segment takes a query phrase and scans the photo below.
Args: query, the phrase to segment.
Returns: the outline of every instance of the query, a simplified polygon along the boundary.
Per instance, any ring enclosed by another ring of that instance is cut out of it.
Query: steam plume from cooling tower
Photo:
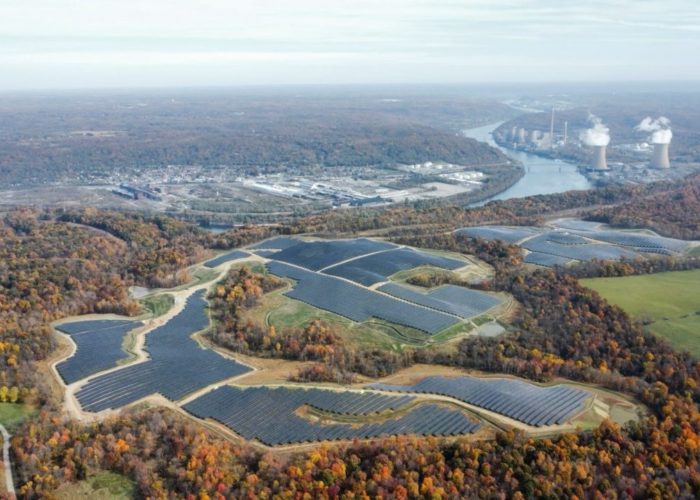
[[[671,123],[669,119],[665,117],[660,117],[654,120],[650,117],[646,117],[637,125],[636,130],[647,132],[651,133],[649,140],[654,146],[654,151],[651,163],[651,167],[663,169],[670,167],[669,152],[669,147],[672,137],[672,131],[670,127]]]
[[[671,121],[667,118],[662,116],[656,119],[649,117],[645,118],[634,128],[639,131],[650,132],[651,134],[649,141],[654,144],[669,144],[672,138]]]
[[[610,141],[609,128],[604,125],[599,117],[591,114],[588,119],[592,126],[588,129],[584,130],[580,135],[581,141],[586,145],[594,148],[594,155],[592,168],[596,170],[608,170],[606,158],[606,147]]]
[[[585,130],[580,134],[580,138],[583,143],[588,146],[607,146],[610,141],[609,128],[604,125],[599,117],[591,114],[588,119],[592,126],[591,128]]]

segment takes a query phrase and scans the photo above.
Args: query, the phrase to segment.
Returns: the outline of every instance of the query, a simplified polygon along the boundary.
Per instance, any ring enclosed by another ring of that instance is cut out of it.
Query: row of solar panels
[[[562,227],[571,228],[570,232],[532,227],[484,226],[459,229],[457,233],[472,237],[493,240],[499,240],[512,244],[527,238],[520,245],[534,254],[526,256],[525,261],[530,263],[547,266],[562,265],[572,260],[585,261],[595,259],[606,260],[633,259],[643,253],[650,253],[671,256],[683,251],[689,245],[686,241],[646,234],[613,230],[598,230],[595,224],[591,224],[584,221],[564,221]]]
[[[398,248],[355,259],[347,262],[324,269],[323,273],[341,277],[367,286],[386,280],[391,276],[401,271],[413,269],[420,266],[432,266],[450,270],[461,268],[467,264],[463,261],[436,255],[423,251],[410,248]]]
[[[387,404],[392,396],[351,392],[342,393],[318,389],[307,390],[283,388],[274,389],[263,387],[243,389],[225,386],[204,395],[185,405],[185,409],[197,417],[215,419],[246,439],[256,439],[270,446],[295,443],[324,441],[328,440],[365,439],[384,435],[409,434],[444,436],[472,433],[479,428],[479,424],[470,420],[463,412],[433,404],[422,404],[395,419],[390,417],[380,422],[351,424],[347,423],[323,423],[302,418],[295,413],[303,406],[321,407],[325,409],[336,408],[336,404],[341,398],[345,400],[356,399],[353,404],[359,413],[349,413],[356,415],[365,415],[369,413],[366,407],[381,408],[401,408],[414,398],[403,399]],[[368,401],[376,401],[375,406]]]
[[[374,317],[433,334],[459,322],[458,318],[433,310],[417,306],[347,282],[340,279],[309,271],[280,262],[272,261],[267,264],[268,270],[273,274],[298,281],[295,287],[285,295],[321,309],[327,310],[355,321],[362,322]]]
[[[544,234],[525,241],[522,245],[522,247],[534,252],[556,255],[563,257],[584,261],[595,259],[606,260],[618,260],[623,257],[629,259],[633,259],[639,255],[635,252],[619,246],[603,243],[593,243],[577,245],[560,244],[550,240],[548,234]]]
[[[200,290],[189,298],[184,309],[167,323],[147,334],[145,350],[149,353],[149,359],[94,378],[75,394],[84,410],[95,412],[111,408],[117,408],[131,403],[151,394],[158,393],[171,400],[178,400],[190,393],[214,383],[240,375],[251,369],[234,361],[223,357],[212,350],[204,349],[190,336],[210,324],[205,309],[204,290]]]
[[[436,377],[426,377],[415,385],[399,386],[401,385],[373,384],[372,388],[389,391],[434,394],[452,397],[464,402],[498,413],[533,426],[543,426],[563,423],[582,410],[586,401],[592,396],[589,392],[561,385],[546,387],[542,387],[522,381],[505,379],[483,379],[465,376],[456,378]]]
[[[317,271],[341,262],[376,252],[399,248],[391,243],[363,238],[348,240],[329,240],[301,241],[297,244],[286,248],[274,255],[273,259],[309,269]]]
[[[225,263],[235,260],[244,258],[250,256],[247,252],[239,250],[232,250],[205,262],[204,266],[209,268],[213,268]]]
[[[483,292],[452,285],[445,285],[425,293],[419,292],[409,287],[394,283],[388,283],[379,287],[380,291],[410,302],[464,318],[469,318],[484,313],[501,302],[499,299]]]
[[[143,325],[141,322],[128,320],[96,320],[92,321],[81,321],[61,324],[56,326],[56,329],[69,335],[75,343],[77,348],[73,356],[57,364],[56,368],[67,385],[99,372],[115,367],[120,360],[126,359],[128,355],[122,348],[124,339],[128,332]]]

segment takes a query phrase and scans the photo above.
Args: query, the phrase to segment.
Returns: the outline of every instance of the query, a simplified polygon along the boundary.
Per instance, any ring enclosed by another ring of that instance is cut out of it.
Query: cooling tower
[[[602,145],[597,145],[599,146],[594,146],[594,157],[592,166],[594,170],[608,170],[606,158],[606,146]]]
[[[651,163],[651,168],[664,169],[670,168],[669,153],[669,143],[654,143],[654,148],[653,155]]]
[[[529,134],[529,142],[533,144],[536,143],[540,135],[540,132],[537,130],[531,130]]]
[[[515,142],[521,143],[519,144],[525,143],[526,137],[526,130],[523,128],[519,128],[517,134],[517,141]]]
[[[514,142],[515,141],[517,140],[518,128],[517,126],[513,126],[510,133],[510,140]]]

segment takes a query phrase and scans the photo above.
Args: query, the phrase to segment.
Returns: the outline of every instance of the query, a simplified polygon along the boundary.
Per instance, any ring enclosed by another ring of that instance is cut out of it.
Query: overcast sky
[[[700,80],[700,0],[604,0],[600,1],[540,0],[191,0],[0,0],[0,89],[334,83],[436,83],[667,80]]]

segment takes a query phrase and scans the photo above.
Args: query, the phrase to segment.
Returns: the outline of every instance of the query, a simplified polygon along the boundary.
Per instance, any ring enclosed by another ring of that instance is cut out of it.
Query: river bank
[[[471,204],[467,206],[481,206],[491,201],[545,194],[557,193],[572,190],[585,190],[593,187],[589,180],[581,173],[575,164],[560,160],[542,157],[522,151],[512,150],[498,145],[493,139],[491,132],[499,126],[500,122],[484,126],[462,130],[463,135],[486,143],[498,149],[523,166],[525,173],[521,178],[507,189],[484,200]]]

